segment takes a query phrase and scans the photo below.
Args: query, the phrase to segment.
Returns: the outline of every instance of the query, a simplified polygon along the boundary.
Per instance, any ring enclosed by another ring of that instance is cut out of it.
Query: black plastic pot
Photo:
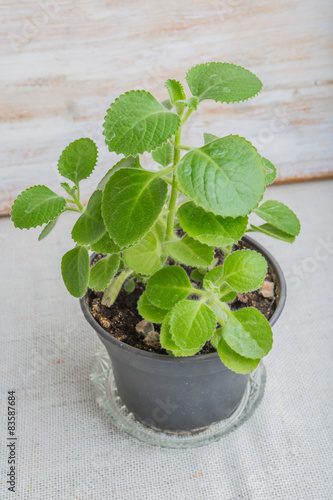
[[[96,331],[100,339],[106,348],[110,357],[118,393],[123,403],[141,422],[160,430],[171,432],[196,432],[206,428],[213,423],[227,418],[235,411],[244,394],[249,376],[238,374],[228,369],[221,361],[217,353],[182,358],[146,352],[123,343],[113,337],[100,326],[91,314],[86,302],[87,295],[79,300],[86,319]],[[243,238],[247,247],[257,251],[265,257],[275,282],[279,298],[276,310],[270,320],[271,326],[276,322],[282,311],[286,298],[286,283],[282,270],[272,255],[258,243],[248,237]]]

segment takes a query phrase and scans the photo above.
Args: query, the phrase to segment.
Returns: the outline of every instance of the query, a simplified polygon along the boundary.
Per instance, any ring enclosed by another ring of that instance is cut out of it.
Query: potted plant
[[[60,215],[69,210],[79,214],[71,233],[75,246],[63,256],[61,266],[63,279],[69,292],[80,299],[84,315],[96,331],[109,353],[119,394],[123,402],[139,420],[158,429],[173,432],[195,432],[229,416],[237,407],[244,393],[248,376],[269,352],[273,342],[271,326],[280,314],[285,300],[285,283],[279,266],[268,252],[243,234],[256,231],[292,243],[301,229],[295,214],[282,203],[272,200],[261,203],[267,185],[275,180],[276,170],[270,161],[262,157],[250,142],[236,135],[221,137],[204,133],[204,145],[184,145],[181,140],[182,128],[204,99],[225,103],[234,103],[252,98],[261,91],[262,83],[253,73],[235,64],[213,62],[198,65],[187,71],[186,80],[192,95],[188,97],[179,81],[170,79],[165,83],[170,98],[160,104],[149,92],[141,90],[126,92],[112,103],[105,117],[103,133],[109,150],[124,156],[101,180],[84,208],[80,199],[80,183],[92,174],[97,162],[97,147],[90,138],[82,138],[68,144],[58,160],[58,171],[66,180],[61,185],[66,194],[59,195],[43,185],[33,186],[22,192],[14,202],[11,213],[14,225],[21,229],[45,225],[38,239],[44,239],[55,226]],[[270,299],[273,306],[265,316],[259,311],[253,292]],[[151,152],[155,166],[147,170],[140,165],[140,155]],[[261,225],[248,224],[248,216],[253,212],[265,222]],[[251,304],[251,299],[256,307],[237,307]],[[158,414],[162,404],[163,415]]]

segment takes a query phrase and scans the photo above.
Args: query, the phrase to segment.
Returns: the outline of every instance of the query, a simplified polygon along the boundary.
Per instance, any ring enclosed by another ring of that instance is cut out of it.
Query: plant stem
[[[71,207],[67,207],[66,206],[65,211],[72,211],[80,213],[83,211],[77,208]]]
[[[232,249],[232,245],[228,245],[224,247],[220,247],[223,252],[224,252],[224,256],[225,258],[230,254]]]
[[[193,108],[189,108],[185,114],[182,120],[182,124],[184,124],[190,116],[192,114],[193,110]]]
[[[173,236],[174,222],[178,192],[176,177],[174,170],[173,175],[170,200],[168,210],[169,210],[167,222],[167,230],[166,232],[167,236],[171,237]],[[179,161],[180,157],[180,150],[178,147],[180,143],[181,135],[181,127],[175,136],[174,143],[175,147],[174,149],[173,170]]]
[[[193,149],[193,147],[180,144],[179,146],[178,144],[178,148],[181,150],[185,150],[189,151]]]
[[[125,270],[120,273],[120,274],[113,278],[108,286],[104,292],[102,300],[102,304],[107,306],[109,307],[114,303],[124,282],[129,276],[133,274],[132,270],[125,271]]]

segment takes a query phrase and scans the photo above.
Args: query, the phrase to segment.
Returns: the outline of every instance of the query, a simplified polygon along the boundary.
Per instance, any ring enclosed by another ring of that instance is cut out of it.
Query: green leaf
[[[73,227],[71,235],[75,242],[85,245],[93,243],[99,240],[104,234],[106,229],[104,223],[101,210],[102,198],[102,191],[96,190],[92,194],[84,211],[78,219]]]
[[[236,352],[230,348],[223,338],[221,338],[217,346],[217,350],[220,357],[225,366],[237,373],[241,373],[243,374],[250,373],[257,367],[260,362],[260,359],[252,359],[244,357],[240,355]]]
[[[123,251],[123,259],[128,267],[140,274],[151,275],[161,269],[163,263],[161,259],[162,255],[162,245],[165,235],[164,227],[158,222],[157,222],[151,231],[135,245]]]
[[[180,126],[180,120],[179,116],[169,111],[152,96],[149,92],[138,90],[133,90],[122,95],[113,103],[107,111],[104,123],[104,133],[109,150],[127,156],[141,154],[146,151],[149,152],[160,146],[174,135]]]
[[[206,269],[202,268],[200,269],[195,269],[191,272],[190,277],[192,281],[200,282],[203,280],[206,273]]]
[[[214,258],[214,247],[203,244],[187,235],[186,234],[183,238],[176,241],[165,242],[164,247],[165,251],[174,259],[178,262],[184,264],[191,266],[208,267],[211,265]]]
[[[11,217],[15,227],[22,229],[28,229],[32,227],[40,226],[52,220],[62,213],[66,205],[66,200],[62,197],[58,195],[45,186],[41,185],[37,185],[29,188],[22,192],[15,200],[11,210]]]
[[[165,167],[172,163],[173,159],[173,147],[171,143],[167,142],[152,152],[152,156],[155,161]]]
[[[90,138],[81,138],[69,144],[63,151],[58,162],[58,170],[61,175],[75,183],[77,185],[82,180],[90,176],[96,166],[98,153],[96,144]]]
[[[266,182],[268,185],[273,183],[276,177],[277,173],[277,171],[274,165],[267,159],[263,157],[262,157],[264,168],[266,176]]]
[[[200,350],[205,343],[210,339],[214,332],[216,327],[216,319],[215,315],[203,301],[183,300],[175,305],[171,312],[169,321],[172,338],[176,344],[182,349],[190,350],[191,349]]]
[[[154,323],[162,323],[163,320],[167,312],[165,309],[158,308],[149,301],[147,295],[146,290],[141,296],[138,302],[138,306],[137,306],[139,314],[145,319]]]
[[[244,234],[246,230],[248,220],[248,216],[235,218],[217,216],[210,212],[206,212],[203,208],[199,207],[193,202],[188,202],[180,206],[177,214],[179,222],[186,233],[197,239],[202,243],[219,247],[233,244],[239,241]]]
[[[171,351],[174,356],[182,356],[182,357],[194,355],[200,349],[181,349],[174,341],[171,334],[170,329],[170,323],[171,311],[165,317],[162,324],[160,335],[160,342],[162,347],[168,351]]]
[[[123,168],[139,168],[141,169],[140,161],[138,156],[132,157],[134,156],[130,156],[122,159],[113,166],[104,176],[99,183],[96,189],[103,191],[106,184],[112,175],[117,171]]]
[[[112,254],[98,261],[93,267],[90,272],[89,287],[94,290],[99,290],[101,291],[105,289],[115,274],[117,272],[120,260],[119,254]]]
[[[146,288],[148,300],[154,305],[160,308],[169,310],[179,301],[187,297],[192,291],[191,283],[185,271],[180,266],[167,266],[156,272],[149,280]]]
[[[107,231],[105,231],[101,238],[97,241],[91,244],[90,246],[91,250],[96,252],[99,253],[109,254],[113,253],[117,253],[120,251],[120,247],[111,239]]]
[[[198,205],[215,214],[224,217],[234,217],[245,216],[257,207],[262,198],[266,185],[266,179],[261,158],[251,143],[238,136],[229,135],[229,136],[211,142],[201,148],[192,150],[185,155],[178,164],[176,170],[178,182],[183,192]]]
[[[233,252],[225,259],[223,269],[223,281],[228,283],[234,291],[242,293],[257,290],[263,284],[267,270],[267,263],[264,257],[255,251],[247,249],[248,250],[241,250]]]
[[[221,266],[216,266],[208,272],[205,275],[203,282],[203,287],[207,290],[212,290],[217,292],[218,293],[221,285],[217,283],[220,281],[223,275],[223,267]]]
[[[184,104],[195,111],[198,108],[199,100],[197,97],[193,96],[188,99],[182,100],[184,101],[179,101],[179,102]]]
[[[61,264],[61,269],[64,282],[70,294],[76,297],[82,297],[86,292],[89,280],[90,270],[89,254],[86,248],[82,246],[77,246],[69,251],[63,256]]]
[[[161,104],[163,107],[169,110],[171,110],[173,106],[170,100],[171,99],[168,99],[163,101],[162,100]]]
[[[222,283],[222,284],[220,288],[220,293],[223,294],[221,293],[226,294],[222,296],[224,297],[220,297],[220,301],[223,302],[230,302],[234,300],[237,296],[237,292],[231,290],[230,286],[226,283]]]
[[[269,224],[265,224],[258,226],[253,225],[251,224],[252,231],[264,233],[265,234],[280,240],[285,241],[289,243],[293,243],[295,240],[295,236],[291,236],[290,234],[284,232]],[[250,230],[247,232],[251,232]]]
[[[231,313],[223,330],[223,338],[228,345],[232,349],[242,356],[257,360],[268,354],[273,344],[273,339],[271,327],[265,317],[255,308],[254,307],[244,308],[235,312]]]
[[[63,189],[71,196],[74,196],[76,194],[77,188],[76,186],[70,187],[70,185],[66,182],[61,182],[60,184]]]
[[[58,219],[58,217],[55,218],[48,223],[46,225],[41,232],[38,238],[38,242],[42,240],[52,231],[56,224]]]
[[[240,66],[228,63],[215,62],[200,64],[190,69],[185,77],[193,95],[198,97],[200,102],[206,99],[211,99],[217,102],[226,103],[244,101],[257,95],[262,90],[262,82],[254,74]]]
[[[213,134],[208,133],[204,133],[204,143],[205,145],[218,139],[219,139],[219,137]]]
[[[174,79],[168,79],[165,84],[166,87],[170,96],[170,99],[173,105],[174,104],[180,100],[184,100],[186,99],[186,95],[183,87],[181,83],[178,81]]]
[[[293,236],[297,236],[300,231],[300,223],[297,217],[292,210],[282,203],[274,200],[268,200],[255,210],[255,213],[261,218],[271,225],[282,231],[287,233]]]
[[[107,229],[112,239],[121,247],[125,247],[135,243],[146,235],[155,223],[162,209],[166,199],[167,193],[167,183],[153,173],[144,170],[136,169],[123,168],[111,176],[105,187],[103,192],[102,211],[104,221]]]
[[[131,279],[127,280],[124,285],[124,288],[126,292],[131,293],[134,291],[135,287],[135,281],[132,277]]]

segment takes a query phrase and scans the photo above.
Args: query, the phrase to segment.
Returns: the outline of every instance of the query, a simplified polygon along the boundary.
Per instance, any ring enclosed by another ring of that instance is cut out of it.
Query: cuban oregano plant
[[[210,340],[225,365],[236,372],[250,373],[271,349],[273,340],[269,323],[259,311],[251,307],[232,312],[228,304],[239,293],[257,290],[263,283],[268,266],[263,256],[252,250],[230,251],[246,232],[256,231],[292,243],[301,229],[295,214],[282,203],[272,200],[261,203],[267,185],[275,181],[276,169],[270,161],[262,157],[249,141],[236,135],[221,137],[205,133],[203,145],[193,146],[181,144],[182,128],[203,101],[208,99],[223,103],[236,103],[256,96],[262,90],[262,83],[252,72],[234,64],[214,62],[195,66],[185,76],[191,95],[187,96],[180,81],[169,79],[166,83],[169,99],[160,103],[148,91],[136,90],[124,93],[112,103],[105,116],[104,127],[105,141],[110,151],[125,156],[103,176],[84,209],[80,197],[80,183],[92,174],[97,162],[97,147],[90,138],[82,138],[68,144],[58,160],[58,172],[67,180],[60,184],[66,194],[59,195],[43,185],[34,186],[22,192],[13,204],[11,215],[15,226],[21,229],[45,225],[38,239],[44,239],[55,226],[60,215],[69,210],[80,213],[71,233],[75,246],[63,256],[61,266],[63,278],[68,291],[75,297],[83,297],[88,287],[104,292],[102,304],[111,306],[123,285],[128,293],[132,293],[137,279],[147,284],[138,302],[138,311],[144,319],[161,324],[160,343],[172,356],[192,356]],[[140,164],[140,155],[150,151],[155,164],[152,169],[144,169]],[[89,250],[106,255],[90,269]],[[248,225],[248,216],[253,212],[265,222],[260,225]],[[224,266],[217,265],[214,256],[216,247],[224,252]],[[169,265],[170,257],[178,263],[194,268],[190,278],[180,265]],[[202,284],[193,286],[194,280]]]

